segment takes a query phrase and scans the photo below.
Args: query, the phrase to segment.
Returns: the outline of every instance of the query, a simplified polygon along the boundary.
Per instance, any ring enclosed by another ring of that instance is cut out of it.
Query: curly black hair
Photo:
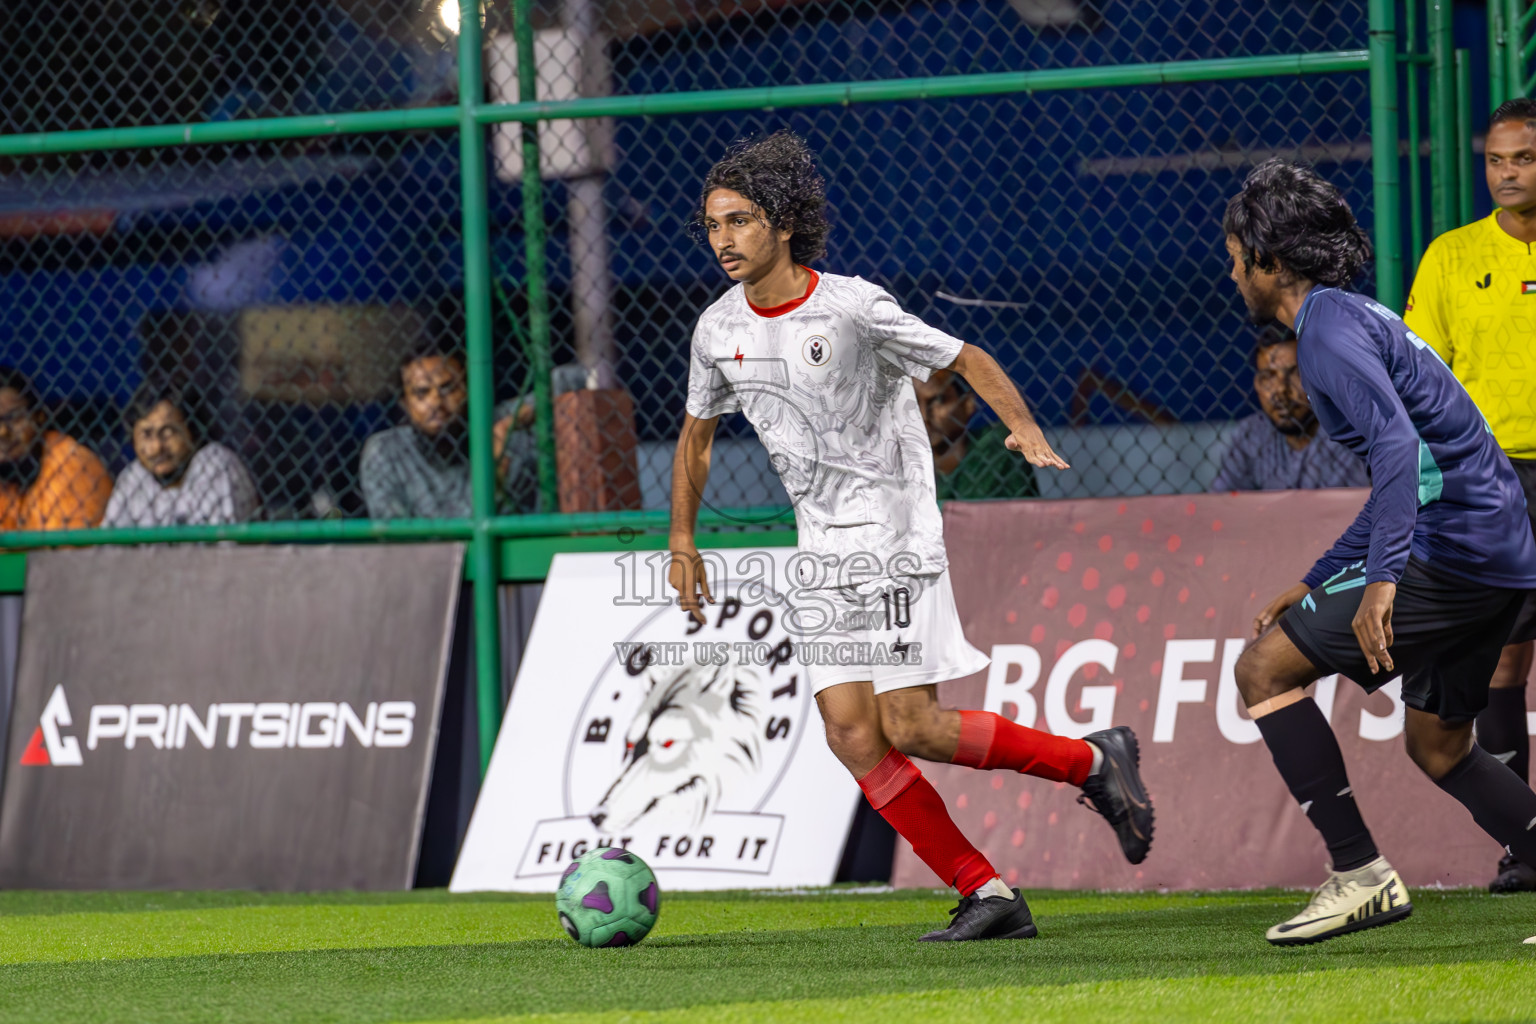
[[[705,203],[709,195],[717,189],[728,189],[739,193],[763,211],[768,223],[777,229],[794,231],[790,241],[792,259],[803,266],[824,256],[829,229],[825,182],[816,168],[813,153],[800,137],[786,128],[764,137],[745,137],[734,142],[706,176],[689,226],[694,238],[703,239]]]
[[[1251,272],[1255,265],[1266,271],[1276,271],[1327,286],[1344,287],[1353,281],[1373,256],[1369,236],[1360,228],[1339,190],[1310,169],[1276,158],[1256,166],[1245,179],[1242,192],[1228,200],[1222,224],[1225,234],[1236,238],[1242,250],[1245,271]]]
[[[1521,97],[1508,100],[1495,109],[1489,120],[1489,128],[1508,122],[1523,122],[1527,128],[1536,129],[1536,98],[1527,98]]]

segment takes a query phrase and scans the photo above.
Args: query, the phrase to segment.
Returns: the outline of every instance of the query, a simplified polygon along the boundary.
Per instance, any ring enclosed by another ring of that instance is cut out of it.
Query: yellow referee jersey
[[[1437,237],[1429,246],[1418,269],[1404,315],[1407,325],[1441,354],[1485,416],[1502,448],[1511,458],[1536,459],[1536,247],[1512,238],[1498,224],[1495,214]]]

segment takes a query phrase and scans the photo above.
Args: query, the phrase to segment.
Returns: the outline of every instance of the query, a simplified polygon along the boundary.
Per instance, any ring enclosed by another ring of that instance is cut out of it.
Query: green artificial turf
[[[915,936],[944,921],[952,899],[934,893],[834,891],[798,895],[668,894],[653,936],[633,949],[587,950],[563,937],[549,897],[453,896],[443,893],[285,895],[232,893],[0,894],[0,1020],[7,1024],[109,1021],[522,1021],[1022,1021],[1209,1020],[1300,1021],[1511,1021],[1536,1019],[1536,948],[1520,941],[1536,931],[1536,897],[1419,889],[1409,921],[1311,947],[1278,951],[1263,941],[1262,931],[1305,901],[1298,893],[1130,894],[1030,893],[1042,937],[1024,942],[918,944]]]

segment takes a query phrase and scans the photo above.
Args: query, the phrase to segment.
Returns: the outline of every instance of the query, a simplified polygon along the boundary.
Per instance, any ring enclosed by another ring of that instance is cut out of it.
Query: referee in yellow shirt
[[[1536,530],[1536,100],[1522,98],[1503,103],[1492,115],[1485,145],[1485,174],[1496,208],[1492,216],[1441,235],[1428,247],[1416,276],[1403,319],[1442,356],[1479,407],[1522,482],[1533,526]],[[1532,662],[1533,643],[1506,647],[1490,687],[1488,707],[1476,719],[1477,742],[1528,780],[1530,743],[1525,690]],[[1536,891],[1536,865],[1525,865],[1506,854],[1490,887],[1493,892]]]

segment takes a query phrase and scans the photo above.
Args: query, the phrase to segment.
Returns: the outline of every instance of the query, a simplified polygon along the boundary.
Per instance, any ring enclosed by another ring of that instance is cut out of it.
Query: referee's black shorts
[[[1490,587],[1447,574],[1412,556],[1396,590],[1391,618],[1394,671],[1371,674],[1352,626],[1366,583],[1364,562],[1355,563],[1318,587],[1284,613],[1279,626],[1303,654],[1323,673],[1341,673],[1370,693],[1400,674],[1403,703],[1452,723],[1470,721],[1486,706],[1489,682],[1530,592]]]
[[[1534,535],[1536,535],[1536,460],[1511,459],[1510,462],[1520,482],[1526,501],[1526,509]],[[1536,591],[1532,593],[1518,617],[1508,642],[1512,644],[1536,639]]]

